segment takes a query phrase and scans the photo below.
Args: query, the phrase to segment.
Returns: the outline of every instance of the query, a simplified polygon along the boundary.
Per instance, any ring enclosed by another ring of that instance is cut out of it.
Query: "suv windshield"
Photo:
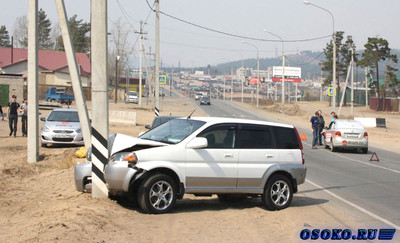
[[[79,119],[78,112],[70,111],[52,111],[48,117],[47,121],[52,121],[69,122],[79,122]]]
[[[141,136],[139,137],[142,139],[152,140],[172,144],[176,144],[180,142],[194,132],[203,125],[205,124],[205,122],[196,120],[186,119],[175,119],[161,125],[152,130],[149,131]]]

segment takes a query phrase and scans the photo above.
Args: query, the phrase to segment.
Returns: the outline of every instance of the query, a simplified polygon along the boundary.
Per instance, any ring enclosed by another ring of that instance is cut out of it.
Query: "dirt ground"
[[[1,152],[0,169],[0,242],[154,242],[158,241],[179,242],[292,242],[299,241],[299,232],[304,228],[319,225],[339,228],[350,227],[355,228],[357,224],[342,211],[336,209],[315,194],[313,189],[303,185],[300,188],[301,193],[295,195],[291,207],[282,211],[271,212],[264,209],[260,199],[251,199],[235,204],[220,203],[216,197],[197,198],[190,195],[179,201],[172,213],[164,215],[143,215],[138,209],[127,204],[108,199],[92,199],[91,194],[76,192],[73,179],[73,166],[85,159],[77,159],[73,155],[80,147],[59,147],[40,148],[40,161],[35,164],[27,164],[27,139],[21,136],[20,127],[16,138],[8,136],[8,121],[4,121],[0,123]],[[137,127],[110,123],[110,133],[118,132],[135,136],[140,132],[145,130],[144,125],[151,123],[154,113],[147,104],[140,110],[136,104],[110,104],[110,109],[137,111]],[[166,97],[161,115],[187,115],[196,108],[189,98],[174,98]],[[277,117],[282,118],[281,113],[262,111]],[[307,124],[308,110],[300,116],[305,119],[304,124]],[[204,116],[203,111],[196,111],[194,116]],[[392,120],[388,121],[389,132],[391,135]],[[324,113],[328,113],[329,109],[323,108]],[[43,116],[49,112],[41,111]],[[317,103],[316,107],[322,108]]]

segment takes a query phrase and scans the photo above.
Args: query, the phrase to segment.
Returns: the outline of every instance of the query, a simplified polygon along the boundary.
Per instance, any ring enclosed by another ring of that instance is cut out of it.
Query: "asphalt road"
[[[397,228],[398,233],[400,230],[400,154],[372,147],[369,147],[369,153],[365,154],[353,152],[337,152],[333,153],[329,150],[322,147],[316,150],[311,149],[311,142],[312,134],[310,128],[305,128],[297,127],[300,134],[304,132],[308,138],[303,144],[307,169],[307,178],[306,187],[309,188],[311,184],[315,189],[306,192],[318,191],[326,192],[318,196],[324,195],[335,208],[339,208],[347,213],[346,214],[367,227],[371,226]],[[195,101],[197,106],[202,109],[210,116],[228,117],[274,121],[266,117],[262,116],[237,106],[229,101],[213,100],[210,106],[200,106],[198,101]],[[375,162],[369,161],[373,152],[376,152],[381,162]],[[303,192],[300,186],[299,193]]]

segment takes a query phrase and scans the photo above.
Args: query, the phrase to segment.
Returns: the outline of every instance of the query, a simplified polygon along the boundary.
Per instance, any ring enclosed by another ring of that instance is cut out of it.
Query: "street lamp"
[[[120,56],[118,54],[116,57],[116,63],[115,78],[115,95],[114,99],[115,97],[114,101],[115,99],[115,104],[117,104],[117,93],[118,77],[118,61],[120,60]]]
[[[282,84],[282,97],[281,106],[281,110],[282,112],[284,108],[285,98],[285,84],[284,86],[285,78],[285,57],[284,44],[284,40],[279,36],[275,34],[264,29],[264,32],[268,33],[274,36],[279,38],[281,40],[282,44],[282,80],[281,78]],[[290,95],[289,93],[289,97],[290,99]]]
[[[259,51],[257,47],[257,46],[254,45],[245,41],[242,41],[242,43],[250,45],[254,47],[255,49],[256,47],[257,53],[257,78],[256,95],[256,106],[258,109],[259,103]]]
[[[332,97],[332,109],[334,112],[336,105],[336,38],[334,24],[334,17],[332,13],[329,10],[314,4],[306,0],[304,0],[304,4],[309,5],[311,5],[327,12],[331,15],[332,19],[333,37],[333,80],[334,94]]]
[[[244,81],[245,80],[241,79],[241,103],[243,103],[243,99],[244,87]],[[244,59],[243,54],[241,52],[234,50],[229,50],[235,52],[241,55],[242,59],[242,71],[244,68],[244,61],[243,61]]]

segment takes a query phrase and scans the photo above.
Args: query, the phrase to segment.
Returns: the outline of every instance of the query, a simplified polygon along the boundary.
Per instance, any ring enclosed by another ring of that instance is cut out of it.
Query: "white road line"
[[[335,155],[352,161],[363,164],[374,167],[390,171],[396,173],[400,174],[400,171],[385,167],[376,165],[369,163],[365,162],[355,159],[350,158],[339,154],[335,153]],[[305,142],[301,142],[304,144],[308,144],[306,145],[313,146],[310,144]],[[321,151],[328,152],[329,152],[333,154],[334,153],[327,150],[323,150]]]
[[[400,230],[400,226],[397,225],[388,220],[377,215],[345,199],[326,189],[311,181],[307,179],[306,182],[307,182],[320,189],[339,200],[360,211],[371,217],[380,221],[388,225],[397,229],[398,230]]]

